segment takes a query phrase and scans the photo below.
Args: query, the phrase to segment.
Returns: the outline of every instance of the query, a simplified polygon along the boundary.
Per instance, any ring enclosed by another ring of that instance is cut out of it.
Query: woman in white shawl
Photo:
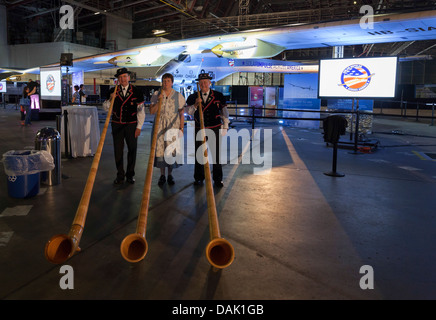
[[[154,115],[157,111],[159,97],[162,99],[160,118],[158,129],[154,166],[160,168],[161,174],[158,184],[163,185],[167,180],[169,184],[174,184],[175,181],[172,175],[172,169],[181,165],[183,160],[180,157],[181,153],[178,145],[179,141],[178,137],[183,136],[184,124],[184,111],[185,99],[182,94],[174,90],[172,87],[174,80],[172,74],[167,73],[162,76],[162,89],[154,93],[151,99],[150,113]],[[168,174],[166,180],[165,173],[165,168],[167,168]],[[156,123],[153,124],[153,133]]]

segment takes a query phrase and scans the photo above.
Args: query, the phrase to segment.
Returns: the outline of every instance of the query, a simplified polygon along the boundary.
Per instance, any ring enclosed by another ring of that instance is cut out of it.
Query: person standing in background
[[[20,100],[20,104],[24,110],[25,112],[25,116],[24,123],[22,123],[22,125],[29,126],[31,125],[31,102],[29,96],[29,89],[26,85],[23,89],[22,97]]]
[[[86,104],[86,97],[87,97],[85,93],[84,92],[84,86],[82,83],[79,87],[79,93],[80,97],[79,104]]]
[[[36,82],[31,79],[30,78],[27,87],[29,88],[29,92],[28,95],[30,99],[31,107],[29,108],[34,109],[38,109],[39,107],[39,103],[38,86],[39,86],[37,82]],[[38,106],[37,104],[38,102]]]
[[[74,90],[75,90],[72,96],[72,104],[80,104],[80,98],[79,87],[78,85],[74,85]]]

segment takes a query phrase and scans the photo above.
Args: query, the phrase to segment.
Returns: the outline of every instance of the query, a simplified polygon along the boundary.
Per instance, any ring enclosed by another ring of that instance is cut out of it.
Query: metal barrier
[[[354,120],[354,128],[358,128],[354,132],[354,142],[352,143],[341,141],[341,144],[352,144],[354,153],[358,154],[359,136],[359,124],[361,111],[346,111],[324,110],[290,109],[268,108],[262,108],[250,107],[251,113],[247,115],[238,115],[238,117],[246,118],[250,120],[253,130],[255,127],[256,119],[266,119],[289,120],[303,120],[318,121],[322,121],[329,116],[333,114],[339,114],[343,115],[346,114],[355,115]],[[282,111],[303,112],[324,114],[327,116],[316,118],[312,118],[304,117],[306,118],[296,117],[281,117],[273,116],[275,117],[267,116],[269,117],[255,115],[255,109],[260,110],[271,110]],[[362,145],[365,146],[371,145],[371,143],[363,142]],[[233,107],[226,107],[229,109],[233,109]],[[350,141],[352,138],[350,135]]]
[[[383,116],[409,118],[414,117],[418,122],[418,119],[430,119],[431,121],[430,126],[433,126],[435,117],[434,112],[435,103],[411,102],[408,103],[416,103],[416,115],[407,115],[407,107],[408,101],[388,101],[391,103],[400,103],[400,107],[393,110],[400,110],[400,114],[383,113],[383,108],[379,108],[381,109],[380,113],[371,113],[363,112],[359,110],[351,111],[321,110],[299,109],[267,108],[258,108],[253,106],[242,107],[251,110],[249,114],[238,114],[238,109],[242,108],[238,107],[236,101],[228,101],[227,104],[235,104],[235,107],[226,107],[231,110],[235,109],[237,114],[233,115],[237,121],[240,118],[247,119],[251,124],[253,130],[255,127],[256,119],[266,119],[270,120],[274,119],[281,120],[299,120],[322,121],[327,117],[333,114],[346,114],[351,115],[354,120],[351,124],[352,126],[350,132],[350,140],[353,140],[353,130],[354,132],[354,141],[351,143],[341,141],[341,144],[352,144],[353,146],[354,153],[358,154],[359,142],[359,122],[362,114],[369,114],[372,116]],[[270,116],[256,115],[255,110],[261,110],[263,114],[265,110],[282,111],[302,112],[309,113],[317,113],[325,116],[317,118],[310,118],[275,116]],[[419,115],[420,105],[424,104],[427,106],[431,106],[431,116],[427,116]],[[370,146],[374,143],[361,142],[361,146]],[[353,126],[358,129],[352,130]],[[382,106],[383,101],[380,101]]]

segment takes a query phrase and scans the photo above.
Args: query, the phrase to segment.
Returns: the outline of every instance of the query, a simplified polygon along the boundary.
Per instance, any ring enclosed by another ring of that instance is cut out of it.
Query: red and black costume
[[[118,85],[113,105],[111,123],[114,148],[114,152],[117,171],[117,180],[123,181],[125,176],[128,179],[132,179],[135,174],[135,168],[137,149],[137,139],[135,136],[135,131],[138,126],[140,130],[144,121],[137,114],[142,111],[144,100],[143,93],[136,87],[130,84],[128,85],[125,96],[123,95],[122,86]],[[124,170],[123,161],[124,141],[126,141],[128,151],[127,156],[127,167],[125,172]],[[108,100],[109,100],[110,95],[114,92],[115,88],[113,88],[109,91]]]
[[[226,101],[222,93],[210,89],[208,93],[201,93],[203,102],[202,105],[205,129],[212,129],[215,135],[215,150],[211,150],[212,154],[213,169],[212,178],[215,183],[221,183],[223,176],[222,167],[220,161],[219,162],[220,157],[221,135],[219,131],[223,123],[222,121],[223,109],[226,108]],[[204,181],[204,166],[197,161],[197,157],[195,157],[194,179],[197,181]],[[195,138],[200,128],[199,110],[195,110],[194,114],[195,126]],[[187,106],[193,106],[198,96],[197,92],[189,96],[186,101]],[[195,140],[195,155],[201,146],[203,142]]]

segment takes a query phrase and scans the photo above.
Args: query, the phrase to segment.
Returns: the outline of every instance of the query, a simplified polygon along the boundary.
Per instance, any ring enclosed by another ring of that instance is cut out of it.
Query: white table
[[[100,132],[97,108],[92,106],[66,106],[62,108],[62,116],[66,110],[67,114],[68,120],[67,126],[68,142],[68,153],[73,157],[80,157],[93,156],[97,149],[100,137]],[[65,152],[65,121],[63,116],[61,123],[61,151]]]

